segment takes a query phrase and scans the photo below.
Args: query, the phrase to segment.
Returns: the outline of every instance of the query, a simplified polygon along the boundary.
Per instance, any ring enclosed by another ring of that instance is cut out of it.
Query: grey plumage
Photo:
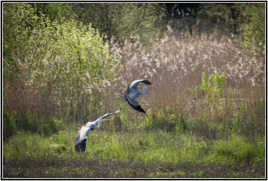
[[[100,117],[96,120],[95,121],[86,123],[86,125],[82,126],[82,127],[79,131],[75,141],[75,150],[78,152],[85,152],[86,147],[86,143],[89,131],[94,129],[96,128],[100,128],[102,120],[114,114],[121,112],[121,109],[111,113],[107,113]]]
[[[141,80],[136,80],[130,83],[126,91],[125,92],[124,97],[125,99],[131,107],[140,112],[147,113],[144,110],[136,100],[136,98],[147,93],[148,85],[149,85],[153,84],[149,81],[144,79],[139,79]],[[143,92],[140,92],[138,89],[138,85],[141,83],[145,84],[143,88]]]

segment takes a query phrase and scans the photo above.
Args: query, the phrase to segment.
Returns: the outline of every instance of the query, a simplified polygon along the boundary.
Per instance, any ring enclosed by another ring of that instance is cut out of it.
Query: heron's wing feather
[[[79,131],[76,138],[75,143],[76,146],[80,141],[80,131]]]
[[[83,140],[87,139],[88,135],[88,133],[91,128],[92,127],[88,126],[90,127],[84,126],[79,130],[77,137],[76,138],[75,144],[78,144]]]
[[[125,93],[128,98],[132,100],[136,100],[138,97],[147,93],[148,86],[146,85],[144,85],[143,90],[143,92],[141,92],[137,89],[131,89],[133,88],[127,89],[129,90]]]
[[[135,99],[131,99],[127,97],[127,100],[129,104],[131,104],[136,107],[140,105]]]
[[[141,84],[141,82],[147,85],[151,85],[151,82],[147,80],[143,79],[138,79],[140,80],[135,80],[132,82],[131,83],[129,86],[129,88],[137,89],[137,88],[140,82]]]
[[[101,118],[103,119],[112,115],[114,113],[108,113],[104,114]]]
[[[151,82],[147,80],[141,79],[140,80],[136,80],[134,81],[129,85],[127,90],[125,94],[131,99],[135,99],[134,100],[138,97],[147,93],[148,85],[151,85]],[[140,84],[141,82],[144,83],[143,92],[140,92],[138,89],[139,82]]]
[[[95,126],[97,123],[97,127],[100,128],[100,127],[102,120],[114,114],[116,114],[120,112],[121,112],[121,110],[117,110],[117,111],[109,113],[107,113],[100,117],[96,120],[94,122]]]
[[[134,100],[141,95],[143,94],[136,89],[129,89],[129,90],[126,94],[128,98]]]
[[[137,86],[140,85],[138,84],[144,80],[135,80],[131,82],[129,86],[129,88],[136,89],[137,89]]]
[[[121,112],[121,109],[118,110],[114,112],[113,113],[113,114],[117,114]]]
[[[142,95],[143,93],[143,95],[147,93],[148,87],[147,85],[144,85]]]

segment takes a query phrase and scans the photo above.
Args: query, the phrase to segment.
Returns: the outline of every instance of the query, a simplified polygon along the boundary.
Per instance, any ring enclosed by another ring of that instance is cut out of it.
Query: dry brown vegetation
[[[116,53],[121,56],[122,61],[121,70],[118,76],[118,80],[111,86],[111,91],[105,101],[112,102],[110,99],[122,101],[122,94],[128,84],[133,80],[141,78],[145,78],[150,80],[154,83],[149,94],[140,100],[149,112],[149,115],[155,115],[160,109],[166,109],[165,113],[168,114],[167,109],[174,107],[170,112],[178,117],[180,113],[194,118],[199,120],[204,119],[208,119],[216,124],[223,123],[226,128],[229,123],[228,120],[232,120],[236,115],[246,123],[242,123],[243,132],[249,135],[259,133],[264,134],[264,121],[265,71],[265,58],[248,52],[239,45],[239,40],[220,33],[216,31],[211,34],[191,35],[174,32],[169,26],[169,31],[164,37],[159,40],[151,42],[151,47],[143,47],[139,41],[132,43],[126,42],[122,48],[117,48],[114,43],[111,51]],[[210,97],[206,97],[207,92],[197,93],[195,87],[201,85],[202,74],[205,72],[209,82],[211,79],[210,75],[225,73],[224,84],[222,88],[223,94],[219,96]],[[171,118],[166,119],[164,125],[172,122]],[[204,127],[202,132],[205,133],[206,127]],[[256,131],[251,132],[252,128]],[[253,121],[254,123],[246,124]],[[136,119],[135,115],[132,119]]]

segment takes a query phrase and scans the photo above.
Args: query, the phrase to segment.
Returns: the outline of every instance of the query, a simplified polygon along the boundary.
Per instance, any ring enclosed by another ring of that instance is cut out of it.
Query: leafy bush
[[[5,140],[16,133],[17,131],[17,113],[14,111],[10,111],[4,110],[3,113],[3,136],[4,140]]]
[[[38,132],[38,128],[40,124],[40,120],[38,119],[36,115],[35,115],[31,112],[29,111],[31,110],[27,110],[26,112],[21,114],[20,117],[19,124],[22,129],[26,131],[33,132],[31,133],[36,133]]]
[[[171,110],[172,112],[171,108],[166,107],[162,108],[159,107],[158,111],[148,114],[148,115],[145,119],[146,127],[149,129],[159,129],[168,130],[172,129],[172,126],[176,127],[175,126],[175,115],[172,115]]]
[[[41,133],[41,135],[49,136],[56,133],[61,130],[63,129],[63,125],[62,121],[57,119],[53,117],[42,117],[41,120],[41,125],[39,129],[39,133]]]
[[[209,4],[204,6],[200,10],[200,14],[199,18],[206,18],[205,22],[212,21],[212,25],[216,26],[219,29],[224,32],[224,31],[228,33],[233,33],[233,35],[238,35],[242,40],[241,44],[246,47],[252,52],[260,54],[264,54],[265,34],[265,3],[233,3],[229,4],[223,3],[217,4]],[[202,21],[199,26],[205,23]],[[208,26],[206,27],[212,27]]]
[[[265,148],[263,142],[264,144],[264,139],[257,139],[260,140],[256,143],[252,143],[248,141],[245,137],[237,135],[238,134],[232,134],[229,140],[218,140],[215,145],[214,145],[212,154],[207,157],[206,160],[210,162],[212,161],[213,162],[217,161],[221,163],[236,164],[244,163],[246,164],[250,164],[264,161],[265,156],[264,152]]]
[[[33,113],[40,114],[42,107],[48,107],[46,114],[57,116],[61,116],[64,120],[79,120],[87,118],[90,112],[101,112],[102,110],[98,109],[102,103],[102,89],[110,84],[113,79],[113,75],[116,75],[118,62],[114,55],[110,53],[108,42],[104,42],[100,33],[89,25],[86,26],[71,19],[65,21],[60,23],[56,19],[52,21],[41,13],[43,12],[39,10],[37,15],[33,6],[27,4],[5,4],[4,9],[4,18],[5,36],[4,41],[5,47],[4,54],[6,62],[4,66],[5,81],[10,81],[13,73],[20,76],[26,91],[32,90],[33,95],[39,94],[39,97],[47,97],[47,100],[41,101],[44,106],[40,106],[39,99],[31,99],[33,104],[37,104],[37,108]],[[13,67],[17,68],[17,72],[14,72]],[[14,20],[15,24],[11,23],[10,19]],[[29,126],[33,125],[30,120]]]
[[[163,9],[159,8],[158,4],[142,4],[144,3],[136,4],[99,4],[95,4],[92,3],[88,4],[73,4],[73,8],[77,15],[77,20],[82,22],[87,25],[90,24],[96,29],[97,29],[102,33],[106,35],[107,39],[112,39],[116,38],[117,42],[123,43],[127,39],[133,41],[139,36],[143,44],[148,45],[151,39],[158,37],[161,32],[161,28],[164,29],[163,27],[159,26],[165,21],[163,17],[165,16]]]
[[[18,113],[14,111],[6,111],[5,109],[3,117],[4,133],[4,138],[5,140],[11,136],[15,135],[16,134],[21,131],[33,133],[38,133],[42,135],[47,136],[57,133],[59,130],[63,129],[63,125],[62,121],[51,116],[44,116],[38,117],[29,110],[23,113]]]
[[[253,4],[249,4],[247,3],[239,7],[237,4],[237,8],[240,9],[241,13],[240,18],[239,16],[238,21],[242,22],[240,25],[240,29],[242,36],[242,40],[245,47],[249,48],[251,51],[263,54],[265,51],[265,4],[259,3]]]

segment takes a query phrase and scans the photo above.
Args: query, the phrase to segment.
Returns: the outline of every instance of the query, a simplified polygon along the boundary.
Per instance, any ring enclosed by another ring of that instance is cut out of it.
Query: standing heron
[[[75,150],[78,152],[85,152],[86,148],[86,143],[89,131],[92,130],[97,127],[98,128],[100,128],[102,120],[114,114],[121,112],[121,109],[120,109],[116,111],[111,113],[107,113],[100,117],[96,120],[95,121],[86,123],[86,125],[82,126],[82,127],[79,131],[75,141]]]
[[[142,79],[138,80],[136,80],[130,83],[126,91],[125,92],[124,97],[125,99],[131,107],[138,111],[146,114],[146,112],[144,110],[136,100],[136,98],[147,93],[148,85],[151,85],[152,83],[150,81]],[[138,90],[138,86],[140,83],[144,83],[145,84],[143,88],[143,92],[141,92]]]

